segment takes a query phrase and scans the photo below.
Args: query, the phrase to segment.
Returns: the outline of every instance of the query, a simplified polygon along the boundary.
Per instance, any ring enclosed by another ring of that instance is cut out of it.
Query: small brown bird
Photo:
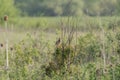
[[[61,39],[60,38],[56,41],[55,45],[57,46],[61,43]]]

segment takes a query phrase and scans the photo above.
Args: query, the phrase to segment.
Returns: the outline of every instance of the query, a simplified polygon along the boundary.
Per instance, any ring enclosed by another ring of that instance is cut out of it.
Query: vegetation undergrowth
[[[69,18],[65,20],[67,21],[65,22],[59,22],[58,28],[55,29],[57,30],[58,29],[57,36],[56,37],[52,39],[52,36],[49,41],[47,36],[46,38],[44,32],[45,31],[41,32],[27,33],[26,37],[18,42],[9,47],[9,65],[10,65],[9,69],[6,69],[5,62],[6,62],[5,47],[4,43],[0,43],[0,55],[1,53],[0,60],[0,78],[1,80],[5,80],[9,78],[11,80],[49,80],[47,79],[54,80],[119,80],[120,78],[119,74],[120,72],[120,61],[119,63],[120,57],[120,32],[119,25],[120,24],[112,22],[114,23],[109,22],[109,24],[102,23],[101,25],[97,24],[97,28],[94,29],[93,26],[95,24],[89,24],[89,22],[85,25],[89,26],[88,30],[84,31],[79,31],[78,25],[79,19],[75,21],[74,22],[74,18]],[[103,26],[104,34],[101,28],[101,26]],[[55,34],[56,35],[54,31],[53,34]],[[56,40],[55,42],[55,38],[57,38]],[[80,29],[82,29],[81,26]]]

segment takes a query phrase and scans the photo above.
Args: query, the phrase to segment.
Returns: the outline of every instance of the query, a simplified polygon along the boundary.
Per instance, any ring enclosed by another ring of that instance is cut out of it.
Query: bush
[[[77,60],[81,60],[78,62],[84,63],[92,61],[95,61],[97,57],[98,54],[99,56],[100,52],[100,43],[98,41],[97,37],[90,33],[83,36],[80,36],[79,41],[79,47],[78,45],[79,50],[77,56],[77,58],[80,58]]]

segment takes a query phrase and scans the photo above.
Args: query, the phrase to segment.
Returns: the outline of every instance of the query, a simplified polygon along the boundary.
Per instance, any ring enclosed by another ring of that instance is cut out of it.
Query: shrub
[[[80,36],[79,41],[79,48],[78,46],[79,50],[77,56],[77,58],[80,58],[77,60],[81,60],[78,62],[84,63],[92,61],[96,61],[95,60],[98,54],[99,56],[100,52],[100,43],[98,41],[97,37],[94,35],[90,33],[91,34],[87,34],[83,36]]]

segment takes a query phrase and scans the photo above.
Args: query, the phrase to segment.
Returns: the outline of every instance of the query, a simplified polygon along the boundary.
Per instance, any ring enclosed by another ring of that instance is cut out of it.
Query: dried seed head
[[[3,47],[3,44],[1,42],[0,47]]]
[[[111,63],[110,67],[114,66],[112,65]]]
[[[4,21],[7,21],[8,20],[8,16],[6,14],[4,17]]]
[[[105,72],[107,72],[107,69],[105,69]]]
[[[12,51],[13,49],[11,46],[10,50]]]

